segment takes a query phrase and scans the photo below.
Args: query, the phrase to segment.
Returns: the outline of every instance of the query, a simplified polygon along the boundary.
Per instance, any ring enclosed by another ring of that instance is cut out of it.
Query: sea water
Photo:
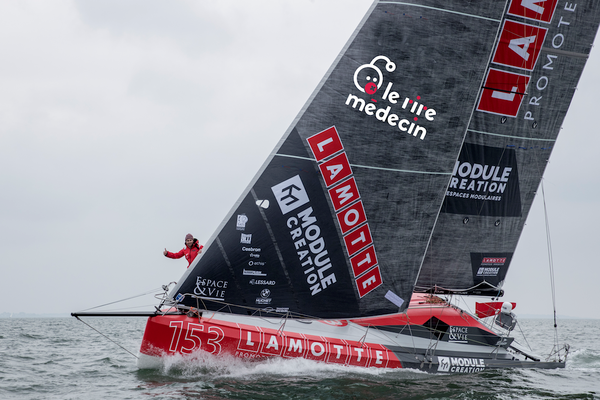
[[[571,345],[566,369],[549,370],[489,370],[473,374],[431,374],[412,370],[366,369],[323,364],[301,359],[273,359],[263,362],[251,362],[230,358],[216,357],[200,353],[187,357],[170,357],[160,369],[138,369],[136,357],[143,333],[146,318],[84,318],[86,322],[111,340],[73,318],[34,318],[28,319],[2,318],[0,322],[0,399],[288,399],[573,399],[600,399],[600,320],[559,320],[559,339]],[[554,335],[551,320],[531,319],[519,321],[521,328],[534,351],[544,355],[552,348]]]

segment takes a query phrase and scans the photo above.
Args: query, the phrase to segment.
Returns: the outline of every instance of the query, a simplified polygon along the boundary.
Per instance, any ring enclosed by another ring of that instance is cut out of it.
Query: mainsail
[[[458,157],[446,195],[416,286],[417,291],[498,296],[502,294],[502,286],[533,200],[590,51],[597,31],[600,17],[598,1],[559,2],[555,0],[539,1],[516,1],[512,0],[501,17],[500,28],[473,117],[468,126],[465,142]]]
[[[553,11],[548,22],[535,19],[504,1],[466,1],[376,1],[323,80],[208,244],[171,293],[182,305],[245,314],[260,309],[324,318],[359,317],[405,310],[421,269],[418,286],[424,290],[437,286],[460,288],[473,286],[472,266],[490,257],[507,258],[507,266],[551,148],[592,42],[595,16],[589,15],[591,2],[578,3],[575,10]],[[455,183],[456,174],[465,174],[465,164],[487,166],[485,175],[511,192],[494,204],[483,198],[462,202],[447,195],[457,185],[458,194],[463,182]],[[535,58],[545,58],[514,67],[495,50],[507,42],[523,54],[535,50]],[[505,28],[512,31],[514,24],[528,26],[520,40],[502,36]],[[537,9],[556,4],[555,0],[518,2]],[[544,23],[548,25],[545,40],[531,39]],[[495,107],[512,97],[514,109],[498,111]]]

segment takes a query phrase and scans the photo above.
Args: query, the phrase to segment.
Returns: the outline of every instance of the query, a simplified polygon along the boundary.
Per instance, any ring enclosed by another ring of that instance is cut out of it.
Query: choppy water
[[[138,370],[135,358],[74,318],[0,319],[0,399],[305,399],[589,399],[600,399],[600,320],[568,320],[560,322],[559,335],[572,346],[566,369],[556,370],[513,370],[487,371],[472,375],[439,375],[407,370],[358,369],[294,359],[257,363],[198,355],[188,358],[177,357],[170,359],[161,370]],[[139,348],[145,324],[145,318],[86,318],[87,322],[135,354]],[[534,350],[541,353],[552,348],[551,320],[523,320],[521,326]]]

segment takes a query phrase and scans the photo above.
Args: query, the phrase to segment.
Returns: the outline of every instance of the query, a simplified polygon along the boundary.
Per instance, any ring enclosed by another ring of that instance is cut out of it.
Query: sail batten
[[[523,136],[519,136],[489,132],[478,131],[473,129],[468,129],[468,132],[471,132],[479,134],[486,135],[502,137],[510,138],[527,140],[534,141],[539,141],[556,142],[556,139],[542,138],[527,137]]]
[[[380,4],[392,4],[405,5],[414,7],[418,8],[434,10],[449,13],[455,14],[466,17],[473,18],[477,18],[484,19],[490,21],[497,22],[501,22],[501,19],[497,19],[469,13],[456,11],[439,7],[428,6],[423,4],[418,4],[409,2],[391,1],[381,1]]]
[[[379,167],[375,166],[359,165],[350,163],[349,165],[354,168],[362,168],[379,170],[386,171],[391,171],[407,173],[423,174],[446,175],[451,175],[451,172],[446,172],[424,171],[419,171],[398,169],[388,168]],[[279,153],[275,156],[284,157],[295,158],[300,159],[314,161],[314,158],[303,157],[293,156],[295,155],[279,154]]]

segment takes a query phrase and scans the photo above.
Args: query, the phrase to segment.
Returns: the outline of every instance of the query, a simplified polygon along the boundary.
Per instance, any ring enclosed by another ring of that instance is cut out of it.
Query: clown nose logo
[[[370,82],[365,85],[365,92],[370,95],[374,94],[377,90],[377,86],[374,82]]]

